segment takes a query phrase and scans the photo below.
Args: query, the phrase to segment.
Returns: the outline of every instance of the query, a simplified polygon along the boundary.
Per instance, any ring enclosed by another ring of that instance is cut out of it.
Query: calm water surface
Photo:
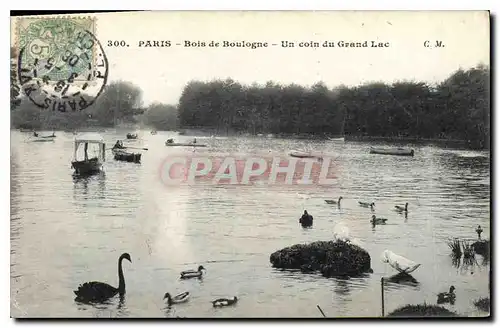
[[[412,158],[368,154],[368,148],[375,143],[345,143],[257,138],[197,139],[211,147],[198,152],[213,154],[231,152],[254,154],[269,150],[284,157],[290,149],[314,150],[334,155],[338,184],[331,186],[272,186],[167,187],[161,180],[160,171],[163,160],[176,149],[163,146],[168,137],[184,140],[172,133],[140,133],[140,139],[127,144],[147,148],[140,165],[113,161],[110,155],[105,165],[105,175],[74,181],[70,164],[73,153],[73,134],[59,132],[54,143],[30,143],[28,134],[12,131],[11,160],[11,314],[18,317],[320,317],[316,304],[321,306],[328,316],[344,317],[377,316],[381,314],[380,277],[394,275],[394,269],[381,262],[381,253],[387,249],[423,264],[413,275],[419,285],[388,284],[385,294],[386,314],[403,304],[436,303],[437,293],[447,290],[451,284],[456,287],[457,303],[449,308],[463,315],[484,315],[473,308],[472,300],[489,295],[489,266],[480,263],[472,268],[453,267],[446,242],[449,237],[476,239],[475,226],[482,225],[484,239],[490,236],[490,194],[489,153],[413,145],[416,157]],[[332,239],[334,225],[343,223],[370,254],[374,273],[364,278],[332,279],[273,269],[269,261],[271,252],[293,244]],[[75,303],[73,291],[82,282],[97,280],[118,286],[117,259],[122,252],[130,252],[133,263],[124,262],[127,293],[124,301],[113,300],[110,305],[92,306]],[[374,228],[369,224],[371,211],[357,206],[357,200],[376,202],[376,215],[389,219],[388,224]],[[190,302],[167,309],[162,299],[165,292],[177,293],[191,291]],[[195,268],[202,263],[208,270],[203,280],[178,280],[180,271]],[[235,295],[240,299],[237,306],[219,309],[212,308],[210,300]],[[315,217],[313,229],[301,229],[297,221],[305,208]],[[393,205],[410,203],[407,218],[392,211]],[[127,133],[112,131],[104,134],[106,141],[112,144]],[[344,198],[341,209],[325,204],[324,200],[340,197]]]

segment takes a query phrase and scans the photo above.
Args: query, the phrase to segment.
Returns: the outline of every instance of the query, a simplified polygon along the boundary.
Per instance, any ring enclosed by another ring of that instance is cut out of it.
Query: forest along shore
[[[144,107],[141,88],[129,82],[115,82],[110,84],[91,107],[81,112],[42,111],[34,105],[27,98],[19,93],[16,81],[11,78],[11,124],[13,128],[72,131],[92,127],[113,127],[119,124],[134,124],[143,129],[178,131],[185,128],[194,127],[211,130],[216,135],[248,134],[253,135],[299,136],[309,138],[320,138],[345,136],[347,140],[428,141],[458,142],[471,149],[490,149],[490,68],[482,65],[465,71],[460,69],[435,86],[422,82],[371,83],[352,87],[342,86],[331,88],[320,82],[309,88],[295,84],[283,85],[270,81],[263,85],[244,85],[230,79],[205,82],[191,81],[184,87],[177,105],[154,103]]]

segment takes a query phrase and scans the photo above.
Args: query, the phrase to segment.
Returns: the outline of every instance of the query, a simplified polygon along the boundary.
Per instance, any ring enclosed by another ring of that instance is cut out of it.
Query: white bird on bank
[[[338,240],[350,243],[354,245],[356,245],[360,247],[363,247],[363,243],[359,240],[357,238],[353,238],[350,234],[349,228],[343,223],[337,223],[334,228],[333,231],[333,240]]]
[[[416,270],[421,264],[419,264],[402,256],[396,254],[386,249],[383,253],[383,257],[382,261],[388,264],[399,272],[408,274]]]

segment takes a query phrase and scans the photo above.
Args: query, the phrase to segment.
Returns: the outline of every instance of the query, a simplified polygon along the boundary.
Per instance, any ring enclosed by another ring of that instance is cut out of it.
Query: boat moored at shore
[[[371,147],[370,150],[370,154],[392,155],[397,156],[409,156],[413,157],[414,155],[414,151],[413,149],[399,148],[394,148],[390,149],[386,148],[377,148]]]

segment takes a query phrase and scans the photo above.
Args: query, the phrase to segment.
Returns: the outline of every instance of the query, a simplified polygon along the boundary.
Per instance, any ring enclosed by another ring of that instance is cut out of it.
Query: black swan
[[[80,285],[74,292],[76,296],[75,301],[90,303],[99,303],[105,301],[119,293],[121,296],[125,294],[125,281],[123,273],[122,264],[123,259],[125,259],[132,263],[129,253],[123,253],[118,260],[118,270],[119,284],[118,289],[108,284],[101,282],[94,281],[85,283]]]

